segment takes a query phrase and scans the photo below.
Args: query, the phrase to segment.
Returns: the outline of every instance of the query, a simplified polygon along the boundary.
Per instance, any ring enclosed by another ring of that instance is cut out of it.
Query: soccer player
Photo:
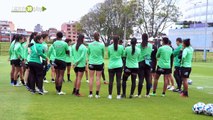
[[[71,49],[73,60],[74,69],[76,77],[74,84],[73,94],[79,97],[82,96],[79,92],[80,91],[81,81],[85,70],[86,64],[86,59],[87,49],[83,43],[84,39],[84,35],[80,34],[79,35],[77,41],[77,43],[72,46],[72,51]]]
[[[66,67],[66,63],[65,61],[68,54],[69,56],[69,52],[68,45],[66,42],[62,41],[63,33],[61,32],[56,33],[57,39],[53,44],[54,49],[56,54],[54,63],[56,64],[55,69],[56,75],[55,84],[56,90],[58,95],[65,95],[66,93],[65,94],[62,90],[61,92],[62,87],[64,74]]]
[[[173,91],[175,89],[174,84],[174,79],[172,75],[172,71],[174,58],[173,54],[172,54],[170,59],[171,65],[171,67],[168,81],[167,89]],[[170,40],[169,41],[169,45],[172,49],[172,51],[174,51],[174,47],[173,49],[172,44]]]
[[[161,74],[165,75],[164,76],[164,84],[163,88],[162,97],[164,97],[166,92],[167,88],[168,81],[171,67],[171,58],[170,60],[172,53],[172,48],[168,45],[169,43],[169,39],[166,37],[165,36],[162,40],[163,44],[164,45],[160,47],[157,52],[156,57],[158,61],[157,65],[158,65],[154,81],[153,94],[150,95],[155,96],[156,96],[156,90],[159,78],[160,78]]]
[[[156,72],[156,67],[157,61],[156,57],[157,49],[156,45],[153,45],[152,47],[151,60],[151,69],[150,82],[150,88],[152,88],[152,79],[154,79]]]
[[[22,84],[24,84],[24,81],[23,76],[20,71],[21,71],[22,61],[23,57],[22,52],[22,48],[21,43],[24,42],[24,36],[22,35],[18,35],[15,42],[14,49],[14,54],[15,52],[14,57],[14,64],[15,68],[14,77],[14,86],[19,86],[21,85],[17,84],[18,75],[20,76]]]
[[[56,55],[54,54],[56,54],[54,48],[52,44],[49,48],[48,53],[47,55],[50,61],[51,67],[51,79],[52,77],[51,81],[54,82],[55,82],[55,76],[56,78],[55,72],[54,63],[53,65],[55,58]],[[56,40],[55,38],[53,41],[53,44]]]
[[[66,57],[66,64],[67,68],[66,66],[67,70],[66,68],[67,72],[67,80],[68,82],[72,82],[70,79],[70,71],[71,67],[72,57],[71,53],[73,53],[71,51],[72,47],[71,49],[71,44],[72,40],[70,39],[66,39],[65,41],[68,45],[68,47],[70,55]]]
[[[145,77],[146,83],[146,93],[145,97],[151,97],[149,96],[150,90],[150,83],[151,67],[151,58],[152,48],[152,44],[148,43],[148,36],[145,32],[142,36],[142,43],[137,46],[140,50],[139,63],[139,70],[138,75],[139,79],[138,88],[138,94],[136,96],[140,98],[141,96],[141,94],[143,86],[144,79]]]
[[[38,88],[38,91],[37,91],[40,95],[44,95],[43,86],[43,67],[42,63],[43,61],[39,58],[41,57],[47,61],[49,60],[47,58],[43,51],[44,49],[42,44],[43,42],[43,38],[39,35],[35,37],[34,42],[36,42],[32,44],[30,48],[31,52],[28,65],[29,65],[30,72],[29,75],[29,82],[28,80],[30,87],[30,89],[33,94],[36,92],[35,89],[35,83]]]
[[[173,51],[174,59],[174,69],[175,67],[174,74],[173,75],[176,81],[177,85],[177,89],[172,90],[175,92],[181,92],[182,81],[180,72],[181,68],[180,69],[181,61],[179,58],[179,55],[181,50],[183,46],[182,45],[182,39],[181,38],[177,38],[176,41],[176,43],[178,47]]]
[[[95,31],[94,36],[95,41],[89,44],[88,49],[89,65],[89,71],[90,69],[89,74],[90,74],[89,87],[89,98],[92,98],[93,96],[93,87],[94,75],[96,71],[96,93],[95,97],[98,98],[100,97],[99,93],[101,85],[101,81],[100,81],[102,73],[104,60],[104,54],[105,48],[104,44],[99,41],[100,37],[100,35],[97,31],[96,33]]]
[[[122,58],[124,50],[123,46],[118,44],[119,40],[119,36],[115,35],[114,37],[113,35],[113,44],[108,47],[108,54],[109,62],[108,66],[109,78],[109,83],[108,90],[109,94],[108,99],[112,99],[112,92],[113,88],[114,76],[116,75],[117,92],[117,99],[121,99],[120,90],[121,92],[121,79],[123,63],[122,62]]]
[[[48,50],[48,46],[46,42],[47,40],[48,42],[49,38],[48,34],[42,34],[41,36],[43,39],[42,46],[43,44],[43,49],[45,56],[47,56]],[[43,58],[42,64],[44,69],[43,70],[43,79],[45,83],[49,83],[50,82],[46,79],[47,67],[48,61],[45,61],[47,60]]]
[[[183,50],[181,60],[181,77],[183,81],[183,86],[184,88],[182,92],[181,91],[181,96],[184,97],[188,97],[188,83],[187,81],[190,75],[191,71],[192,64],[193,52],[194,52],[193,48],[192,48],[190,43],[190,39],[185,39],[183,42]]]
[[[133,98],[134,91],[136,86],[136,80],[138,72],[139,65],[138,64],[139,60],[140,52],[139,48],[136,47],[137,41],[137,39],[136,38],[132,38],[131,41],[131,46],[126,47],[125,51],[126,61],[126,65],[124,70],[122,86],[122,98],[126,98],[126,83],[128,79],[128,78],[131,74],[131,80],[132,82],[130,94],[129,98]]]
[[[11,85],[15,84],[14,83],[14,75],[15,69],[14,60],[16,59],[15,56],[14,48],[17,36],[18,35],[14,35],[11,42],[9,50],[9,59],[8,60],[10,61],[11,67],[10,77],[11,79]]]

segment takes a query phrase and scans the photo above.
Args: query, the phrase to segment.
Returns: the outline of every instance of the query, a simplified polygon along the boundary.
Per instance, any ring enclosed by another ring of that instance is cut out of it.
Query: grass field
[[[113,119],[132,120],[201,120],[212,120],[213,117],[202,115],[197,115],[193,113],[191,109],[194,104],[201,101],[205,103],[213,103],[213,63],[193,63],[193,69],[191,77],[193,81],[193,85],[190,86],[189,92],[190,98],[181,98],[179,94],[167,91],[166,97],[161,97],[160,94],[162,91],[162,80],[159,81],[159,86],[157,92],[157,96],[149,98],[140,98],[128,99],[116,100],[116,90],[114,86],[114,93],[112,101],[107,99],[108,93],[107,85],[102,84],[101,93],[100,92],[101,98],[97,99],[94,98],[90,99],[87,97],[88,93],[88,85],[85,80],[85,78],[83,79],[81,92],[86,96],[84,97],[76,97],[70,94],[73,88],[73,83],[64,83],[63,90],[68,94],[64,96],[59,96],[55,94],[54,84],[50,83],[45,85],[45,89],[49,91],[49,93],[43,96],[37,94],[33,95],[27,91],[24,87],[12,87],[9,83],[9,79],[10,66],[6,56],[0,56],[0,120],[69,120],[80,120],[78,119],[86,120],[107,119],[115,120]],[[129,94],[130,83],[128,81],[128,91]],[[202,87],[204,88],[198,91],[197,87]],[[104,70],[108,79],[107,69]],[[47,78],[50,80],[50,75],[48,72]],[[145,89],[143,89],[143,97],[144,95]],[[71,80],[74,80],[73,75]]]

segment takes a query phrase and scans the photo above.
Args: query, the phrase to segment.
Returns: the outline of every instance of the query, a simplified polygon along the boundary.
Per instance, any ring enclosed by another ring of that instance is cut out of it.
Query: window
[[[67,31],[68,31],[72,30],[68,28]]]
[[[71,27],[71,25],[67,25],[67,27]]]

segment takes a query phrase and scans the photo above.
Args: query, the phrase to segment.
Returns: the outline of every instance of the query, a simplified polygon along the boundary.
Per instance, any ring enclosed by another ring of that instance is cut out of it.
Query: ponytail
[[[118,49],[119,36],[115,35],[113,37],[114,49],[116,52]]]
[[[136,54],[135,53],[135,48],[137,41],[137,39],[136,38],[132,38],[131,41],[132,51],[132,55]]]
[[[143,48],[147,47],[148,43],[148,36],[145,32],[142,36],[142,40],[141,47]]]
[[[79,35],[77,41],[76,48],[76,50],[77,52],[80,46],[83,42],[84,38],[84,35],[80,34]]]

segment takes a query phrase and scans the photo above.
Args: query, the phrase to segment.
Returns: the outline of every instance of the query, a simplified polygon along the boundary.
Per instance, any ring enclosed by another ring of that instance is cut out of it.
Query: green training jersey
[[[23,49],[22,51],[22,46],[20,42],[16,42],[14,48],[15,55],[14,58],[17,59],[21,59],[22,61],[23,57],[23,53],[22,55],[23,51],[22,53]]]
[[[125,50],[126,62],[126,67],[131,68],[139,68],[138,61],[139,63],[140,49],[137,47],[135,47],[135,52],[132,56],[132,46],[128,46],[128,48],[127,46]]]
[[[11,44],[9,50],[9,59],[11,60],[15,60],[16,58],[14,49],[15,45],[15,39]]]
[[[137,44],[137,46],[140,50],[141,51],[140,54],[139,58],[139,62],[146,60],[151,60],[151,56],[152,50],[153,45],[149,43],[148,42],[147,47],[143,48],[140,43],[138,46]]]
[[[46,59],[47,58],[43,51],[44,49],[42,44],[40,43],[34,43],[34,45],[30,47],[31,52],[29,60],[29,62],[33,62],[37,63],[42,64],[42,62],[41,58],[44,59]]]
[[[157,52],[156,57],[158,61],[157,64],[160,68],[169,69],[171,68],[171,62],[172,48],[171,47],[167,45],[164,45],[160,47]]]
[[[47,56],[48,50],[48,44],[47,46],[46,42],[44,42],[42,43],[43,47],[43,51],[46,56]],[[43,60],[45,60],[44,58]]]
[[[104,44],[96,41],[95,41],[91,43],[90,43],[88,47],[89,64],[99,65],[103,64],[104,60],[104,48],[105,50]]]
[[[47,55],[50,60],[53,61],[55,60],[55,51],[53,46],[52,44],[49,48],[48,53]]]
[[[182,55],[182,61],[181,59],[182,64],[181,65],[182,67],[186,67],[191,68],[192,66],[193,53],[194,51],[192,47],[190,46],[185,48],[184,49]]]
[[[182,61],[178,58],[181,50],[182,48],[182,44],[180,45],[173,51],[174,61],[174,66],[176,67],[180,67],[181,66],[181,62],[179,61]]]
[[[55,52],[55,56],[56,54],[55,59],[57,59],[65,62],[66,61],[66,57],[67,57],[66,51],[68,51],[68,44],[65,42],[61,40],[56,40],[53,44],[53,45]]]
[[[66,58],[66,62],[69,63],[71,62],[72,64],[72,49],[71,45],[69,46],[68,47],[70,55],[69,54]]]
[[[123,66],[122,57],[124,53],[124,49],[122,45],[118,45],[118,47],[117,52],[114,48],[114,44],[113,44],[109,46],[108,49],[108,56],[109,60],[108,69],[110,69],[119,68]]]
[[[75,43],[72,47],[71,53],[72,51],[73,64],[78,65],[75,67],[85,67],[86,65],[86,61],[87,47],[86,49],[85,45],[81,44],[79,47],[78,52],[76,49],[76,45]]]
[[[28,54],[28,49],[27,42],[23,42],[25,43],[22,43],[22,49],[23,59],[25,59],[26,61]]]

